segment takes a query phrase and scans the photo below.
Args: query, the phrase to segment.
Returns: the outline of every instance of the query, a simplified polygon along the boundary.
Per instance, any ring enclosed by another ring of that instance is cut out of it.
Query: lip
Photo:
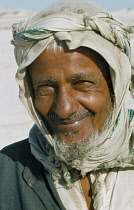
[[[59,130],[70,131],[75,131],[80,129],[83,124],[85,119],[87,116],[83,118],[78,120],[77,118],[77,120],[63,121],[57,121],[57,122],[53,124],[53,128],[54,127]]]

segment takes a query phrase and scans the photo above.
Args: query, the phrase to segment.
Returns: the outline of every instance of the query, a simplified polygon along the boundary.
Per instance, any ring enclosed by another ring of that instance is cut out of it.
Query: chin
[[[71,132],[66,132],[54,135],[56,136],[54,137],[58,140],[56,141],[62,142],[66,144],[73,144],[71,145],[78,144],[87,142],[88,138],[89,140],[90,135],[82,135],[79,133],[75,131],[69,131]]]

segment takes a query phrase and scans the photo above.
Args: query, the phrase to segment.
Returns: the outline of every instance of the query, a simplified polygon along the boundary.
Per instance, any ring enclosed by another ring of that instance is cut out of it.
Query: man
[[[34,127],[30,131],[29,137],[30,138],[4,148],[1,152],[1,169],[0,174],[1,178],[0,189],[0,209],[4,210],[11,209],[35,210],[39,209],[56,210],[61,209],[74,210],[78,209],[83,210],[91,209],[100,210],[112,210],[133,209],[134,203],[134,156],[134,138],[133,134],[134,118],[134,105],[131,93],[132,89],[131,80],[130,48],[129,43],[129,33],[126,27],[121,23],[105,12],[99,7],[88,1],[74,1],[69,0],[62,1],[41,12],[36,14],[31,18],[13,26],[13,33],[14,39],[12,42],[15,47],[15,56],[19,67],[16,76],[20,89],[20,98],[28,110],[35,123]]]

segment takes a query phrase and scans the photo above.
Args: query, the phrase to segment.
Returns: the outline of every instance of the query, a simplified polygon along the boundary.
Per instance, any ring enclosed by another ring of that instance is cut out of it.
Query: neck
[[[90,182],[88,178],[88,176],[85,177],[80,179],[82,189],[83,193],[84,196],[89,210],[93,210],[93,205],[92,194]]]

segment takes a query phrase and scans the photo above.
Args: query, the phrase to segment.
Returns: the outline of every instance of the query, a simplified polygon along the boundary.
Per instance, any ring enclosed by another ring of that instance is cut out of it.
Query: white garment
[[[93,189],[93,202],[94,210],[133,210],[134,208],[134,168],[126,168],[124,169],[120,168],[116,168],[106,172],[100,173],[100,174],[92,172],[90,173],[90,177],[91,185]],[[64,206],[65,206],[66,210],[88,210],[85,198],[83,194],[81,186],[80,181],[76,181],[72,189],[67,190],[62,186],[57,183],[55,183],[56,188]]]
[[[67,189],[65,188],[61,185],[60,185],[56,182],[55,186],[60,197],[63,204],[66,209],[67,210],[88,210],[88,209],[85,198],[83,194],[81,185],[80,181],[76,181],[74,184],[74,185],[71,189]]]

